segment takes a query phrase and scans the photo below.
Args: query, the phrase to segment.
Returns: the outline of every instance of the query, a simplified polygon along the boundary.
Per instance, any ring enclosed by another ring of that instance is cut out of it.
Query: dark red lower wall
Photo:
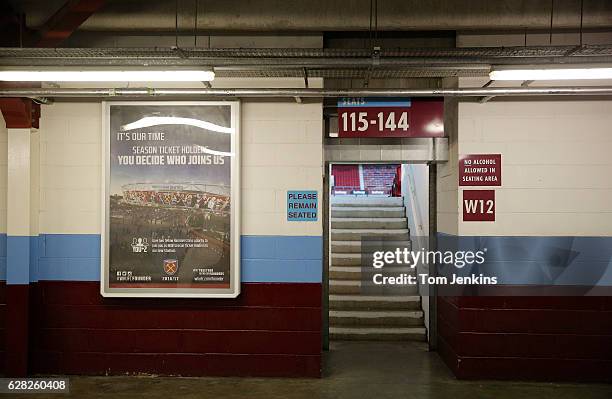
[[[6,286],[5,281],[0,281],[0,374],[4,374],[6,361],[5,354],[5,348],[6,334],[5,330],[6,326]]]
[[[207,375],[264,376],[298,376],[319,377],[321,373],[321,284],[301,283],[257,283],[243,284],[240,296],[235,299],[150,299],[103,298],[99,295],[99,282],[39,282],[36,286],[38,303],[33,305],[36,329],[30,333],[30,373],[77,374],[107,374],[144,373],[195,376]]]
[[[459,379],[513,379],[585,381],[612,381],[612,297],[438,297],[438,352]]]

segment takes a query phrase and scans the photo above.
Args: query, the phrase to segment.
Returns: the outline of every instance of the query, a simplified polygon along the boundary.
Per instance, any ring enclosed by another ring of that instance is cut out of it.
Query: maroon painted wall
[[[438,352],[459,379],[518,379],[584,381],[612,381],[612,297],[438,297]]]
[[[77,374],[108,374],[143,373],[198,376],[205,375],[304,376],[319,377],[321,373],[321,284],[301,283],[246,283],[242,285],[242,292],[237,299],[124,299],[106,299],[99,296],[99,282],[49,282],[37,283],[35,323],[35,332],[31,333],[30,362],[30,373]]]
[[[0,374],[4,374],[6,361],[5,356],[5,344],[6,338],[5,334],[6,318],[6,286],[5,281],[0,281]]]

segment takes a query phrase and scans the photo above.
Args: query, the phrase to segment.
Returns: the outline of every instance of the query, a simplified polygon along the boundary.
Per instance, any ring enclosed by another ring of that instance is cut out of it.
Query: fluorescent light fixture
[[[490,80],[526,81],[527,80],[573,80],[596,79],[612,79],[612,68],[569,68],[567,69],[507,69],[491,71],[489,75]]]
[[[183,82],[210,81],[214,80],[215,75],[213,71],[207,70],[100,70],[0,70],[0,81],[35,82],[151,82],[155,81],[166,82]]]
[[[121,131],[128,131],[143,128],[162,125],[187,125],[196,127],[211,131],[228,134],[234,133],[234,128],[221,126],[213,123],[192,118],[178,117],[144,117],[136,121],[122,126],[121,127]]]

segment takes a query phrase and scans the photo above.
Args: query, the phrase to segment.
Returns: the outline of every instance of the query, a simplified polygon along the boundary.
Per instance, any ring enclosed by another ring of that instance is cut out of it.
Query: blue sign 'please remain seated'
[[[316,221],[318,217],[318,195],[317,191],[287,191],[287,221]]]

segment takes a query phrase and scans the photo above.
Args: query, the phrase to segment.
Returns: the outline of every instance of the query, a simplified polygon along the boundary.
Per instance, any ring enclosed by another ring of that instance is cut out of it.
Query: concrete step
[[[351,310],[329,310],[329,320],[330,326],[337,327],[359,326],[364,327],[370,326],[373,327],[410,327],[423,325],[423,311],[400,311],[396,310],[388,311],[374,310],[376,311]]]
[[[354,217],[346,218],[336,218],[332,217],[331,222],[331,227],[334,229],[400,229],[408,227],[406,218],[352,218]]]
[[[350,266],[358,269],[363,265],[369,269],[373,268],[372,267],[371,263],[369,263],[362,265],[362,253],[332,253],[331,258],[331,266]],[[395,264],[391,264],[385,265],[385,269],[389,269],[393,268],[394,272],[398,269],[407,267],[407,265],[394,263]]]
[[[332,253],[361,253],[361,241],[331,241],[331,249]],[[407,240],[401,241],[399,240],[395,241],[389,240],[385,240],[385,247],[388,248],[394,246],[402,248],[406,247],[411,249],[411,242]]]
[[[342,266],[331,266],[329,269],[329,278],[336,280],[361,280],[361,268],[350,267]]]
[[[405,217],[406,215],[404,207],[373,207],[375,206],[361,207],[356,206],[354,207],[341,206],[337,207],[332,205],[331,212],[331,218],[340,217]]]
[[[411,310],[419,310],[421,307],[419,296],[412,296],[358,295],[329,295],[329,309],[336,310],[366,310],[385,309],[390,310],[394,309]]]
[[[357,295],[362,294],[362,290],[361,281],[348,280],[330,279],[329,282],[329,294],[339,295],[346,294]],[[389,296],[396,295],[407,296],[418,295],[418,287],[415,285],[397,285],[395,286],[368,286],[367,290],[371,291],[371,295],[379,295],[388,294]]]
[[[361,241],[331,241],[331,253],[360,253],[361,249]]]
[[[365,237],[378,238],[392,240],[409,240],[409,230],[407,229],[331,229],[331,240],[342,240],[346,241],[351,240],[360,240]]]
[[[335,340],[357,340],[390,341],[426,341],[426,331],[424,327],[397,327],[393,328],[375,327],[329,327],[330,339]]]
[[[361,266],[362,257],[361,253],[338,253],[332,252],[331,257],[331,265],[336,266],[345,266],[349,265],[354,266]]]
[[[399,207],[403,206],[403,197],[384,197],[350,196],[333,196],[331,199],[331,203],[332,207],[366,207],[370,206],[377,207]]]
[[[349,280],[362,281],[362,268],[353,266],[331,266],[329,270],[329,278],[336,280]],[[403,273],[411,275],[416,275],[416,271],[414,268],[406,267],[396,267],[392,269],[385,269],[387,275]],[[374,272],[373,268],[366,271],[370,274]],[[371,276],[366,276],[366,278],[371,278]]]

